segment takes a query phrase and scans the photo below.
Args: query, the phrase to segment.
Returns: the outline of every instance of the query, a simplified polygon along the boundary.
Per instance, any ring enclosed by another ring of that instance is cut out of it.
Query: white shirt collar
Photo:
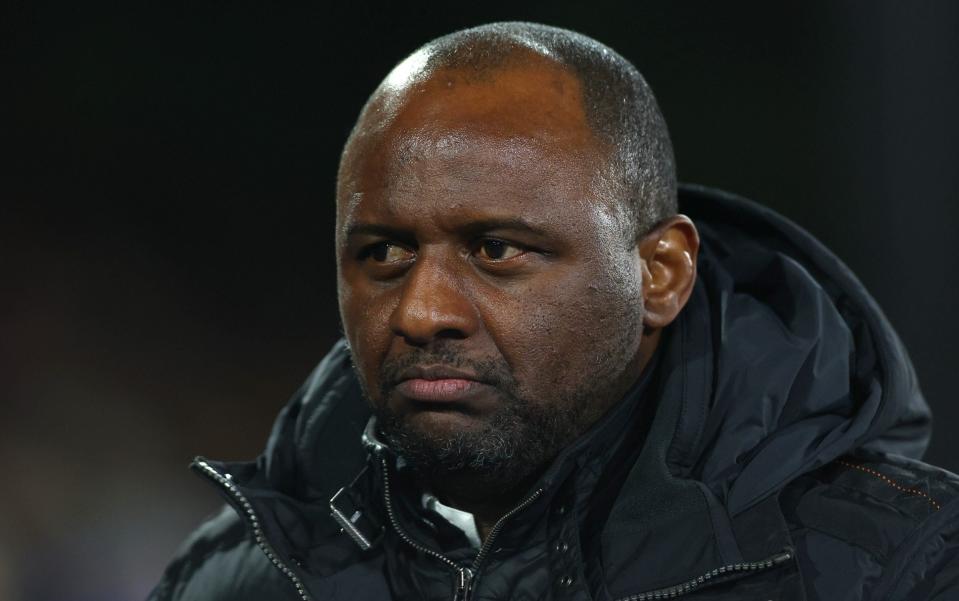
[[[482,546],[480,538],[473,514],[442,504],[434,495],[425,492],[422,496],[422,504],[425,509],[434,511],[440,515],[455,527],[459,529],[463,532],[473,548],[478,549]]]

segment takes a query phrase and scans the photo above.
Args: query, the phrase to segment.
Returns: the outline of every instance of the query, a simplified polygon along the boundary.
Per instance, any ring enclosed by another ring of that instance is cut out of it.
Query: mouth
[[[401,381],[395,389],[398,393],[412,400],[428,402],[461,402],[469,400],[477,388],[486,386],[479,382],[467,379],[449,378],[434,380],[415,378]]]
[[[412,401],[432,404],[437,403],[465,403],[478,400],[488,394],[490,386],[480,380],[478,375],[449,367],[448,366],[414,366],[403,371],[400,375],[400,380],[394,389],[400,396]]]

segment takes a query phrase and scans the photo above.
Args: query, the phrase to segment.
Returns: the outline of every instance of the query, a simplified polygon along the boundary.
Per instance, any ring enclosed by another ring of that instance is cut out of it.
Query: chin
[[[421,437],[431,439],[451,439],[469,432],[479,432],[489,427],[487,420],[459,411],[416,411],[408,414],[401,420],[403,427],[408,430],[414,431]]]
[[[513,458],[518,440],[509,429],[500,428],[485,420],[461,412],[449,411],[423,411],[401,416],[384,416],[380,423],[381,433],[389,446],[416,468],[435,474],[439,473],[490,472],[499,470]]]

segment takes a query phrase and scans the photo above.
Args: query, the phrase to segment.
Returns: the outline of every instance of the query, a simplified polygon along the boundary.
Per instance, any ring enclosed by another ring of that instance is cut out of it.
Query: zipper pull
[[[471,588],[473,577],[473,573],[471,569],[463,567],[458,569],[455,582],[453,601],[469,601],[471,594]]]
[[[769,562],[774,565],[777,565],[789,560],[792,558],[792,551],[790,548],[786,548],[781,552],[769,558]]]

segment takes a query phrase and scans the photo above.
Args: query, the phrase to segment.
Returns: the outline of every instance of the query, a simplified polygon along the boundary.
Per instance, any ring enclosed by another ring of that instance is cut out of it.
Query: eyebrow
[[[496,230],[509,230],[526,232],[538,236],[547,236],[549,232],[521,218],[487,218],[466,223],[459,230],[468,236],[473,236]],[[411,237],[411,231],[386,225],[369,223],[355,223],[348,226],[345,236],[347,239],[358,235],[376,235],[402,239]]]
[[[468,233],[474,235],[495,230],[508,230],[521,231],[540,236],[544,236],[549,235],[547,231],[527,221],[520,218],[490,218],[470,222],[462,228]]]

